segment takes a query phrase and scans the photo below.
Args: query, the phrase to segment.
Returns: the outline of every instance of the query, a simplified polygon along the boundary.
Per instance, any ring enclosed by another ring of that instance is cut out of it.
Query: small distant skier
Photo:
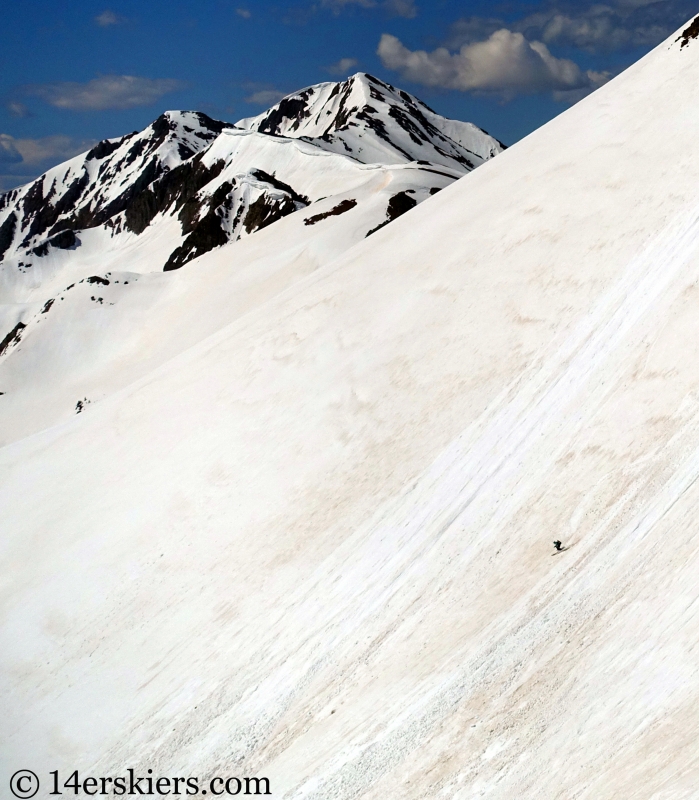
[[[562,546],[562,542],[559,540],[557,540],[552,543],[557,551],[561,551],[563,549]]]

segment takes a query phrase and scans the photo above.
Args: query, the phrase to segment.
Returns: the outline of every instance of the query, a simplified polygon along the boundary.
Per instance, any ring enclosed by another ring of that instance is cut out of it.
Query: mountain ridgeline
[[[417,190],[424,184],[424,169],[437,169],[454,180],[500,152],[503,145],[472,124],[442,118],[417,99],[362,72],[341,83],[323,83],[287,97],[262,115],[234,124],[217,121],[200,112],[165,112],[143,131],[101,142],[88,152],[55,167],[31,183],[0,195],[0,261],[23,270],[57,250],[73,250],[83,245],[82,231],[97,229],[124,242],[171,217],[179,223],[172,236],[163,238],[158,267],[171,271],[210,250],[249,235],[319,200],[308,188],[311,172],[328,167],[328,162],[311,158],[320,152],[341,156],[357,165],[387,165],[410,164],[424,168],[413,171]],[[303,166],[293,167],[294,181],[286,176],[289,158],[275,146],[280,139],[298,141]],[[241,136],[255,139],[254,154],[249,143],[241,145]]]

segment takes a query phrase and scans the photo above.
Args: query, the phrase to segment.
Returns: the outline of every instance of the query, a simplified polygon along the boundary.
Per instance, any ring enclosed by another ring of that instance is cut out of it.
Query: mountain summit
[[[505,149],[504,145],[471,123],[447,119],[437,114],[417,98],[366,73],[358,73],[341,83],[322,83],[286,97],[271,109],[258,116],[239,121],[236,126],[269,134],[304,139],[330,151],[346,154],[364,163],[400,163],[419,161],[451,167],[457,163],[467,172]]]

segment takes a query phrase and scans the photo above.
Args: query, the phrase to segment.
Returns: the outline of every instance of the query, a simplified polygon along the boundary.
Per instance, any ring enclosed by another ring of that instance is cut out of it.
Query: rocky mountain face
[[[303,139],[329,151],[347,154],[365,163],[404,163],[413,161],[460,168],[468,172],[503,150],[504,145],[471,123],[447,119],[437,114],[417,98],[368,74],[360,73],[341,83],[323,83],[287,97],[259,116],[238,121],[238,127],[274,135]]]
[[[255,302],[260,302],[363,242],[500,151],[503,145],[474,126],[441,118],[416,99],[363,73],[340,83],[325,83],[291,96],[259,117],[232,125],[196,112],[167,111],[141,132],[101,142],[90,151],[52,169],[38,179],[0,196],[0,442],[9,441],[76,413],[227,324],[244,311],[238,276],[253,275]]]
[[[223,129],[233,127],[228,123],[218,122],[199,112],[166,112],[143,131],[101,142],[88,152],[50,170],[30,184],[0,195],[0,259],[16,254],[42,256],[51,248],[65,249],[76,246],[75,232],[104,225],[113,230],[123,226],[136,232],[141,232],[143,198],[151,188],[162,183],[162,178],[173,173],[180,178],[180,195],[201,177],[196,171],[194,157],[207,148]],[[188,168],[177,172],[186,163]]]
[[[471,124],[443,119],[414,97],[363,73],[342,83],[319,84],[289,97],[257,118],[243,120],[235,126],[196,112],[166,112],[141,132],[102,142],[88,152],[48,171],[36,181],[0,196],[0,261],[12,261],[12,268],[25,269],[54,250],[72,250],[82,245],[81,231],[100,228],[113,237],[123,234],[141,235],[148,227],[166,217],[177,217],[180,237],[169,248],[163,239],[159,266],[166,270],[176,269],[213,248],[249,235],[319,199],[307,190],[313,172],[328,165],[308,158],[294,185],[279,177],[284,171],[284,163],[277,164],[278,150],[270,140],[285,137],[304,142],[306,156],[320,150],[341,155],[355,164],[393,165],[417,162],[418,166],[445,168],[451,180],[466,173],[504,149],[500,143]],[[256,134],[256,157],[233,136],[236,132]],[[422,188],[427,173],[415,171],[415,190]]]

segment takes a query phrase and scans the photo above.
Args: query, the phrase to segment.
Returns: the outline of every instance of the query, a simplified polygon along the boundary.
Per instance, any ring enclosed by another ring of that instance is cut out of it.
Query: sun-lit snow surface
[[[69,418],[88,403],[99,401],[215,332],[312,271],[327,264],[391,220],[420,203],[502,150],[501,144],[474,126],[437,117],[416,99],[362,73],[341,84],[323,84],[305,92],[332,92],[361,106],[326,103],[321,108],[338,136],[361,137],[363,153],[334,152],[325,140],[236,127],[194,112],[166,112],[143,132],[100,143],[88,153],[55,168],[33,183],[0,197],[0,427],[0,446]],[[473,155],[434,126],[468,133],[481,154]],[[402,155],[407,131],[420,142],[411,160]],[[368,106],[368,99],[382,90],[386,95],[378,110]],[[189,266],[174,278],[170,270]]]
[[[699,161],[699,42],[684,47],[668,41],[631,69],[527,139],[328,264],[236,317],[230,325],[64,425],[0,449],[2,540],[3,775],[20,768],[115,776],[130,767],[160,775],[266,775],[276,798],[498,798],[668,800],[697,796],[699,722]],[[555,537],[570,548],[553,555]]]

